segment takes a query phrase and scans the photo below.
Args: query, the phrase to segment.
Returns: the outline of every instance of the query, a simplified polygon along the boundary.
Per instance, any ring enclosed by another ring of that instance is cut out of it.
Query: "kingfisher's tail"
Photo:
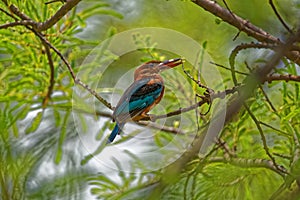
[[[121,132],[123,127],[124,127],[124,123],[118,124],[117,122],[113,130],[108,138],[107,144],[112,143],[110,142],[114,142],[113,141],[117,135],[117,134],[121,134],[119,133]]]

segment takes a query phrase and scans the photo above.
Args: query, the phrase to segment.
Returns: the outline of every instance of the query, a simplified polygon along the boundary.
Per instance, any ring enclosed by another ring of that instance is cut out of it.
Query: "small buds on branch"
[[[266,77],[265,81],[269,83],[270,83],[274,81],[284,81],[288,82],[289,81],[293,81],[300,82],[300,76],[292,75],[291,74],[283,75],[279,74],[281,75],[271,75]]]

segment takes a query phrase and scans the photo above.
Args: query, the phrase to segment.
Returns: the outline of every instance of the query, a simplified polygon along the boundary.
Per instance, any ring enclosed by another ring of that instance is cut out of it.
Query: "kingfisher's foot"
[[[151,122],[155,122],[156,120],[156,116],[152,114],[148,114],[148,116]]]
[[[149,121],[149,120],[153,122],[157,119],[156,118],[155,115],[150,114],[146,114],[145,113],[141,114],[137,120],[138,121],[140,120],[145,121]]]

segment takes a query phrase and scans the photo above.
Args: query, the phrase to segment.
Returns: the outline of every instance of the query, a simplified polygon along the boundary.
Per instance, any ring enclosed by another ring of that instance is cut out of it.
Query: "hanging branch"
[[[6,25],[5,27],[21,25],[23,25],[28,29],[34,33],[40,39],[44,45],[46,45],[56,53],[61,59],[64,62],[68,69],[75,84],[77,84],[81,86],[91,93],[94,96],[107,107],[112,110],[113,108],[110,103],[107,102],[104,98],[99,95],[92,89],[86,84],[76,77],[71,65],[58,49],[49,42],[36,27],[37,22],[35,22],[31,19],[25,14],[20,11],[17,7],[12,4],[9,7],[12,13],[13,13],[25,21],[23,21],[19,22],[19,21],[12,25]],[[53,23],[55,20],[56,22],[60,19],[59,16],[63,13],[68,11],[74,7],[81,0],[70,0],[59,10],[60,14],[55,15],[47,21],[50,21],[44,23],[46,24],[40,27],[44,27],[43,29],[49,25],[49,23]],[[14,16],[12,18],[16,19]],[[7,15],[10,16],[12,15]]]
[[[108,108],[112,110],[113,110],[113,108],[110,103],[105,100],[104,98],[97,94],[95,90],[91,89],[88,85],[84,83],[78,78],[76,76],[70,64],[67,60],[57,48],[55,47],[46,39],[38,32],[33,29],[31,29],[35,34],[37,36],[51,48],[61,59],[64,62],[68,69],[75,84],[77,84],[81,86],[91,93],[94,96],[102,103]]]

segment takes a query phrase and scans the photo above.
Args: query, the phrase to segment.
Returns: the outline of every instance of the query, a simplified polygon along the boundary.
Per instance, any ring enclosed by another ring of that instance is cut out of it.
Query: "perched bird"
[[[138,121],[143,118],[148,117],[148,113],[155,105],[159,103],[163,96],[164,92],[164,84],[163,79],[158,73],[167,69],[172,68],[182,63],[182,59],[180,58],[163,61],[150,61],[143,64],[136,69],[134,73],[134,81],[126,90],[120,99],[113,113],[113,118],[116,124],[108,139],[107,143],[111,143],[115,139],[116,135],[120,133],[126,122],[131,121]]]

